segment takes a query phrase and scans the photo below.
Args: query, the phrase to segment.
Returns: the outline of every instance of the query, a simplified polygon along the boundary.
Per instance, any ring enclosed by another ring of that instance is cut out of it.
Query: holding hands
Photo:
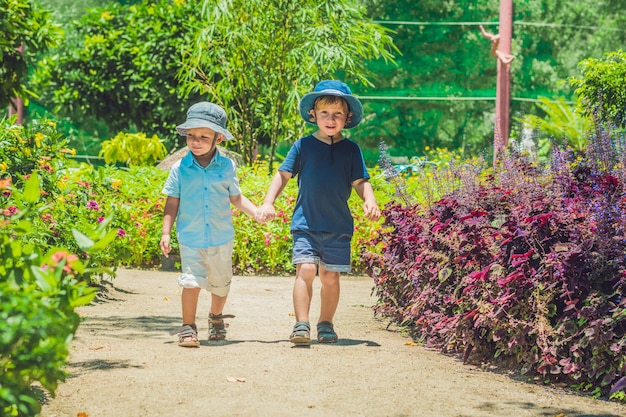
[[[258,207],[255,219],[257,222],[262,223],[273,220],[275,217],[275,209],[273,205],[268,203],[264,203]]]

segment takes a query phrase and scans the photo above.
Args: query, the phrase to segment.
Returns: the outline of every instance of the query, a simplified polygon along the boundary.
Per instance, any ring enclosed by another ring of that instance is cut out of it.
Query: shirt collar
[[[190,167],[194,164],[195,160],[191,151],[188,151],[184,158],[183,158],[181,162],[181,163],[185,165],[183,166]],[[219,148],[217,148],[214,156],[211,161],[207,166],[208,167],[214,164],[221,165],[223,158],[219,150]]]

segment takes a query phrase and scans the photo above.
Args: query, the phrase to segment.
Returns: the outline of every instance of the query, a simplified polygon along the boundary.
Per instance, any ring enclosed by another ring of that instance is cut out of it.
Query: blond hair
[[[314,110],[318,110],[320,107],[324,107],[340,103],[346,114],[350,112],[349,104],[346,100],[341,97],[332,95],[324,95],[315,99],[314,104]]]

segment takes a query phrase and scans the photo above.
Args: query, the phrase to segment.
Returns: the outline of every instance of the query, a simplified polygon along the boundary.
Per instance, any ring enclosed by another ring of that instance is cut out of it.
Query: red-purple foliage
[[[544,173],[517,158],[507,161],[505,170],[485,180],[480,188],[453,192],[427,209],[390,203],[384,210],[385,224],[376,242],[381,253],[365,252],[364,256],[371,269],[379,302],[375,309],[376,313],[408,328],[415,339],[443,351],[464,353],[476,360],[488,361],[498,357],[516,361],[524,372],[536,372],[561,381],[592,384],[605,392],[626,373],[626,190],[621,173],[599,169],[595,159],[573,165],[558,151],[550,169]]]

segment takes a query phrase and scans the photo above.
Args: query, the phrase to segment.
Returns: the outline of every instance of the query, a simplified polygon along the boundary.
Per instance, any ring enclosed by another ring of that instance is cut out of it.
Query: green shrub
[[[589,58],[580,62],[582,78],[571,78],[569,83],[576,88],[576,92],[580,98],[582,113],[588,116],[597,118],[602,122],[626,128],[626,51],[607,52],[603,59]]]
[[[9,179],[0,181],[0,190],[4,204],[0,204],[0,321],[2,328],[0,335],[0,410],[4,416],[35,416],[40,410],[41,406],[31,386],[36,382],[53,395],[59,381],[63,381],[66,375],[63,369],[68,353],[68,345],[79,323],[79,317],[74,310],[78,306],[88,304],[93,298],[94,292],[80,276],[87,271],[78,257],[64,248],[44,247],[22,238],[33,233],[35,220],[39,217],[40,205],[40,188],[38,175],[34,172],[25,183],[23,192],[11,186]],[[86,252],[106,246],[106,240],[83,246]],[[15,205],[6,205],[8,194]]]
[[[143,133],[125,133],[121,132],[112,139],[103,141],[102,144],[102,149],[99,156],[104,157],[106,164],[111,164],[122,163],[131,166],[152,166],[167,155],[167,150],[161,140],[155,135],[149,138]]]
[[[479,182],[471,171],[452,172],[460,186],[429,206],[393,203],[386,205],[384,230],[370,245],[377,251],[363,254],[372,271],[379,301],[374,311],[407,329],[414,338],[429,347],[462,354],[464,359],[483,362],[504,360],[521,372],[604,395],[611,395],[611,384],[622,390],[626,368],[626,180],[624,138],[606,130],[600,138],[590,137],[586,158],[573,160],[566,152],[556,151],[550,166],[543,168],[517,157],[510,157]]]
[[[24,180],[35,174],[39,179],[41,200],[38,204],[37,215],[33,215],[30,222],[32,227],[25,231],[17,238],[25,243],[35,244],[43,251],[53,247],[62,247],[79,256],[87,269],[81,278],[93,280],[101,275],[102,270],[112,271],[121,264],[114,251],[116,247],[123,248],[123,242],[114,242],[117,233],[123,235],[123,230],[109,230],[114,224],[116,210],[102,210],[99,206],[106,197],[111,187],[94,188],[90,180],[98,177],[85,172],[93,169],[87,165],[77,168],[75,163],[69,158],[74,154],[73,150],[66,148],[66,141],[57,133],[55,123],[45,120],[35,120],[28,126],[14,125],[5,120],[0,123],[0,171],[7,172],[1,178],[18,188],[23,186]],[[0,200],[2,207],[8,208],[20,206],[16,200],[18,193],[7,192]],[[112,245],[107,251],[97,248],[88,254],[84,247],[90,247],[96,241],[105,241]]]

